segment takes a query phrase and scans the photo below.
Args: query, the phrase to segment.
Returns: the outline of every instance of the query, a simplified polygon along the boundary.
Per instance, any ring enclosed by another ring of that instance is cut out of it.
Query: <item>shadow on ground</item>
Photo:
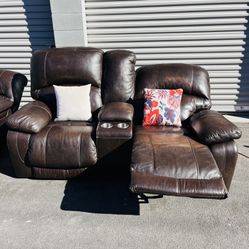
[[[131,159],[123,157],[120,150],[115,150],[116,157],[107,156],[98,162],[97,165],[90,167],[84,172],[80,178],[76,179],[68,180],[66,186],[65,185],[64,197],[61,204],[61,209],[64,210],[77,211],[93,213],[111,214],[134,215],[139,215],[139,200],[136,194],[132,193],[129,188],[130,180],[130,171],[129,167]]]
[[[79,178],[68,180],[65,186],[64,196],[61,205],[61,209],[65,211],[76,211],[107,214],[139,215],[139,200],[136,194],[132,193],[129,189],[129,179],[127,176],[123,176],[110,174],[109,169],[102,168],[104,169],[99,170],[99,167],[94,168]],[[10,160],[7,148],[3,146],[0,152],[0,173],[11,177],[15,177],[15,173]]]
[[[96,179],[83,179],[73,179],[68,181],[65,188],[64,197],[61,204],[61,209],[69,211],[77,211],[93,213],[110,214],[135,215],[139,215],[139,201],[136,194],[133,194],[129,189],[129,182],[124,180],[118,181],[112,181]]]
[[[15,173],[11,163],[7,147],[6,142],[2,140],[0,140],[1,141],[0,148],[0,173],[11,177],[15,177]]]

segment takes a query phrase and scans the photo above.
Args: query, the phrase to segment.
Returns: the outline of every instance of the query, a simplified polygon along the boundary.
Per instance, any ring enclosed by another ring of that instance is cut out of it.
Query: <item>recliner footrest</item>
[[[227,190],[223,180],[222,176],[209,148],[205,145],[201,144],[182,134],[172,133],[152,133],[143,134],[139,133],[135,135],[132,154],[131,173],[131,183],[130,187],[133,192],[140,193],[152,193],[196,197],[213,198],[227,198]]]

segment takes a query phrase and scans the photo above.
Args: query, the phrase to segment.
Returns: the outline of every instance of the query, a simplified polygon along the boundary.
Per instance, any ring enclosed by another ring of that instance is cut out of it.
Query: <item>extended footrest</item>
[[[131,191],[138,193],[149,193],[173,195],[210,198],[227,198],[227,190],[220,172],[215,160],[208,147],[195,141],[179,132],[149,132],[148,127],[144,132],[140,130],[135,133],[132,155],[131,170]]]

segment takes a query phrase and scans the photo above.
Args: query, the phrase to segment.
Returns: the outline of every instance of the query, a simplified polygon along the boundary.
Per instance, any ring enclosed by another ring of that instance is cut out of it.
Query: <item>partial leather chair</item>
[[[5,136],[6,138],[6,132],[7,130],[5,126],[5,123],[8,117],[18,109],[23,92],[24,88],[27,84],[27,79],[23,74],[7,70],[0,70],[0,145],[4,144]]]
[[[149,193],[171,195],[196,197],[211,198],[226,198],[230,186],[237,160],[237,147],[234,140],[240,138],[241,132],[235,125],[226,119],[218,112],[211,110],[209,77],[206,70],[198,66],[182,64],[162,64],[158,65],[150,65],[139,68],[136,73],[136,85],[134,101],[134,118],[135,122],[134,141],[132,153],[131,172],[131,183],[130,187],[133,192],[140,193]],[[144,102],[144,88],[161,89],[172,89],[183,88],[183,95],[181,103],[181,113],[182,127],[180,128],[170,126],[146,127],[142,126]]]
[[[135,69],[135,56],[132,52],[121,50],[111,51],[104,53],[101,49],[84,47],[80,48],[56,48],[35,52],[31,62],[31,93],[34,101],[24,106],[8,119],[9,130],[7,139],[11,160],[17,177],[64,179],[78,176],[89,167],[94,165],[112,151],[119,146],[132,138],[132,130],[133,108],[128,102],[134,97]],[[91,84],[90,98],[91,102],[92,120],[87,122],[79,121],[65,121],[55,122],[56,108],[56,100],[53,85],[75,86],[90,84]],[[118,124],[127,128],[119,128]]]

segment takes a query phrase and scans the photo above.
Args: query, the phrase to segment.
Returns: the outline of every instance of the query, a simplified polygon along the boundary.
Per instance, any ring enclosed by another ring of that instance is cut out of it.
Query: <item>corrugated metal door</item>
[[[0,69],[8,69],[24,73],[30,81],[30,60],[33,51],[48,47],[54,44],[53,32],[49,0],[5,0],[7,1],[0,0]],[[30,82],[24,91],[21,105],[23,105],[29,101],[32,100],[30,96]]]
[[[124,0],[120,1],[110,0],[85,0],[85,12],[87,32],[87,41],[89,46],[99,47],[105,49],[130,49],[137,53],[137,65],[139,66],[154,63],[166,63],[177,62],[197,64],[202,66],[209,71],[211,79],[211,88],[213,108],[220,111],[234,111],[249,110],[249,81],[247,32],[248,0],[171,0],[167,1],[163,0]]]

